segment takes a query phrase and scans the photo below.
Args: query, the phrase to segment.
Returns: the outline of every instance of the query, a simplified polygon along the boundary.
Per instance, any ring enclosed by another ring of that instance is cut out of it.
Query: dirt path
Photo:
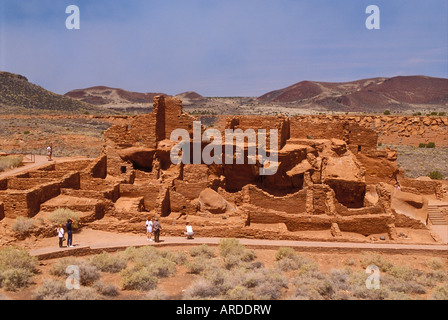
[[[219,244],[220,238],[195,238],[189,241],[183,237],[161,237],[162,242],[156,244],[147,240],[145,235],[129,234],[119,234],[95,230],[86,229],[77,234],[74,234],[73,239],[74,248],[58,248],[58,241],[56,237],[39,240],[30,251],[30,254],[41,259],[48,259],[62,257],[72,255],[85,255],[99,253],[103,251],[116,251],[123,250],[128,247],[135,246],[155,245],[158,246],[188,246],[205,244],[210,245],[215,245]],[[411,254],[415,253],[444,256],[448,255],[448,245],[423,245],[389,244],[381,244],[338,242],[297,241],[281,240],[238,239],[243,245],[254,248],[262,249],[267,248],[292,247],[299,251],[330,252],[353,252],[372,251],[405,254]]]
[[[37,168],[46,164],[50,162],[47,156],[37,155],[35,157],[35,162],[33,163],[28,162],[23,164],[22,166],[12,169],[1,172],[0,173],[0,178],[2,178],[20,173],[26,171]]]
[[[21,173],[27,171],[34,170],[32,169],[37,169],[42,166],[46,165],[50,163],[60,162],[75,161],[87,159],[90,159],[88,158],[82,157],[60,158],[55,158],[51,161],[49,161],[47,156],[39,155],[35,155],[35,161],[34,163],[28,162],[24,163],[22,166],[12,169],[4,171],[0,173],[0,178],[3,178]]]

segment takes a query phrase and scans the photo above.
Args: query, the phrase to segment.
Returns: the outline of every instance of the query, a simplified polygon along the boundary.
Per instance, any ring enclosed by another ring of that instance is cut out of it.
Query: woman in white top
[[[152,217],[148,217],[147,221],[146,222],[146,226],[147,240],[149,241],[153,241],[152,238],[153,226],[153,222],[151,218]]]
[[[63,241],[65,240],[64,233],[65,233],[63,228],[62,225],[59,225],[59,228],[58,226],[57,230],[59,241],[59,247],[63,247]]]

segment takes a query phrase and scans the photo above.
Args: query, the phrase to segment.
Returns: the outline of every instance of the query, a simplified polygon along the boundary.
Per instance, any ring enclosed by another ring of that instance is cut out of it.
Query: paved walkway
[[[35,162],[33,163],[29,162],[23,163],[25,164],[21,166],[13,169],[7,170],[3,172],[0,172],[0,178],[2,178],[13,175],[19,174],[19,173],[38,168],[49,163],[50,163],[47,156],[37,155],[35,157]]]
[[[30,250],[30,254],[37,257],[42,260],[75,255],[84,255],[100,253],[104,251],[112,252],[122,250],[134,246],[136,247],[149,245],[162,246],[195,246],[203,244],[212,245],[218,245],[221,238],[202,238],[198,237],[188,241],[185,237],[161,237],[162,242],[156,244],[147,240],[145,235],[127,234],[118,234],[100,231],[86,229],[80,233],[74,235],[74,248],[59,248],[57,242],[57,238],[51,239],[45,239],[40,248]],[[441,255],[448,256],[448,245],[424,245],[376,243],[325,242],[280,240],[238,239],[244,246],[262,249],[277,249],[280,247],[292,247],[299,251],[329,252],[340,253],[371,251],[401,254],[416,254]]]
[[[0,178],[3,178],[32,170],[35,170],[45,165],[53,163],[73,161],[84,160],[88,160],[88,159],[92,160],[91,158],[81,157],[65,157],[55,158],[51,161],[49,161],[47,156],[41,155],[35,155],[35,162],[25,162],[22,166],[12,169],[0,172]]]

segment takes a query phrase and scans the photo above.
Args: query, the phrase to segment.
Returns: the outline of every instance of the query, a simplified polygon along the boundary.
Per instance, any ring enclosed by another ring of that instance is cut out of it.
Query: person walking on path
[[[153,241],[152,238],[153,228],[153,224],[154,224],[151,217],[148,217],[147,221],[146,222],[146,226],[147,240],[149,241]]]
[[[67,247],[73,247],[72,242],[73,238],[72,233],[72,228],[73,220],[69,219],[67,221],[66,227],[68,236],[67,239]]]
[[[63,241],[65,241],[64,232],[65,234],[63,227],[61,223],[57,229],[58,236],[59,240],[59,247],[62,248],[63,246]]]
[[[48,160],[51,161],[52,161],[52,157],[53,151],[52,144],[50,144],[47,148]]]
[[[160,236],[160,231],[162,228],[160,222],[159,223],[158,218],[155,218],[155,220],[153,224],[154,240],[156,243],[160,242],[159,238]]]
[[[185,232],[187,239],[193,239],[193,235],[194,235],[193,229],[190,223],[188,221],[186,224],[186,232]]]

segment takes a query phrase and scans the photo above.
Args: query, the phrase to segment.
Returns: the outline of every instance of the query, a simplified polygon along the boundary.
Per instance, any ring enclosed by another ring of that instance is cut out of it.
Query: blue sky
[[[442,0],[174,0],[0,0],[0,70],[22,74],[32,82],[54,92],[63,94],[70,90],[99,85],[117,87],[132,91],[174,94],[192,90],[206,96],[259,96],[269,91],[282,88],[303,80],[341,82],[373,77],[390,77],[400,75],[423,75],[448,78],[448,1]],[[81,30],[67,30],[65,8],[70,5],[77,5],[80,10]],[[380,30],[368,30],[365,26],[367,5],[376,4],[380,9]]]

